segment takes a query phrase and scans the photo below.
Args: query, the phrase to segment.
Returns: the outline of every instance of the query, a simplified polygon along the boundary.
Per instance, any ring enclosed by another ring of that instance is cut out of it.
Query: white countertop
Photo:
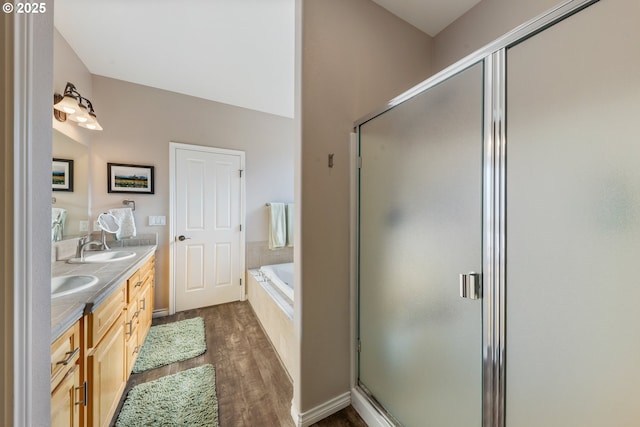
[[[51,338],[52,342],[84,315],[92,312],[115,290],[149,259],[156,251],[156,245],[138,246],[122,248],[136,253],[135,257],[124,260],[113,262],[89,264],[68,263],[64,261],[57,261],[52,264],[52,277],[67,275],[95,275],[98,279],[98,283],[85,290],[73,294],[60,297],[51,300]]]

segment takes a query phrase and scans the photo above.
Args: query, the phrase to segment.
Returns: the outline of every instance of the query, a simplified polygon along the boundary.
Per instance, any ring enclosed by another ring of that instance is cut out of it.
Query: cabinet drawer
[[[155,261],[155,256],[153,256],[128,279],[127,285],[128,289],[127,294],[127,302],[133,301],[138,295],[145,285],[149,280],[153,280]]]
[[[54,390],[55,388],[71,368],[75,366],[80,356],[81,347],[79,322],[77,322],[70,328],[51,345],[51,390]]]
[[[78,365],[74,365],[71,371],[69,371],[51,395],[51,426],[55,427],[60,426],[76,427],[80,425],[82,397],[80,391],[83,387],[80,387],[80,370]]]
[[[140,269],[142,276],[146,276],[148,273],[153,271],[154,270],[155,262],[155,255],[153,255]]]
[[[125,306],[126,292],[126,286],[123,284],[105,301],[100,306],[96,311],[89,315],[89,328],[88,347],[94,347],[106,333],[121,313]]]
[[[126,312],[125,325],[125,335],[127,339],[132,335],[137,328],[140,320],[140,312],[137,299],[135,299],[128,304]]]
[[[128,279],[127,284],[128,291],[127,294],[127,302],[130,302],[134,300],[141,289],[144,282],[144,278],[141,274],[141,270],[139,269]]]

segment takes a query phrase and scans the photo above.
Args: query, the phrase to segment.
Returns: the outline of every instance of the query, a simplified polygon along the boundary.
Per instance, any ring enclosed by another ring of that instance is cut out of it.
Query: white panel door
[[[177,148],[175,152],[175,239],[174,243],[175,261],[175,307],[177,311],[220,304],[240,300],[242,293],[242,253],[243,249],[241,226],[242,213],[241,204],[241,185],[242,153],[226,150],[214,151],[208,148],[202,150]]]

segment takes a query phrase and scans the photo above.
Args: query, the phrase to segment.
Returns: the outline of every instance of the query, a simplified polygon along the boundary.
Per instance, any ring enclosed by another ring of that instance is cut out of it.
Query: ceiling
[[[451,23],[481,1],[479,0],[372,0],[376,3],[407,22],[420,29],[432,37],[434,37]]]
[[[57,28],[91,73],[286,117],[293,117],[295,4],[294,0],[191,0],[187,2],[176,0],[56,0],[54,20]],[[433,36],[481,0],[373,0],[381,6],[432,36]]]

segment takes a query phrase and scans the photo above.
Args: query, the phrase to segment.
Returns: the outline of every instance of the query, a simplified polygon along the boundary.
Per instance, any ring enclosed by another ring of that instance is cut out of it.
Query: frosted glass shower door
[[[359,127],[359,149],[362,160],[359,183],[359,335],[361,350],[359,354],[359,386],[368,393],[399,423],[406,426],[470,427],[482,425],[482,300],[462,299],[459,290],[459,274],[482,271],[482,215],[483,65],[479,63],[365,123]]]
[[[507,55],[507,259],[506,424],[510,427],[600,427],[604,426],[631,427],[640,425],[640,266],[640,24],[640,2],[636,0],[601,1],[508,50]]]

